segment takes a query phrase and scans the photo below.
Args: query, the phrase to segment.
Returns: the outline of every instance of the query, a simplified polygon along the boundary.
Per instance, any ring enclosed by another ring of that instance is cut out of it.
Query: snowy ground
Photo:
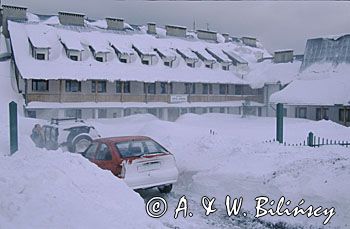
[[[93,228],[97,227],[112,228],[165,228],[250,228],[320,228],[325,217],[313,218],[301,217],[265,217],[254,219],[255,196],[265,195],[277,201],[282,195],[292,201],[292,207],[296,206],[301,199],[305,199],[304,207],[311,205],[327,208],[335,207],[336,214],[326,227],[337,228],[349,228],[350,196],[350,148],[338,146],[326,146],[318,148],[312,148],[301,146],[282,146],[275,143],[262,143],[274,137],[275,125],[275,118],[242,117],[220,114],[212,114],[200,115],[188,114],[181,117],[175,122],[161,121],[150,115],[140,115],[117,119],[90,120],[103,136],[134,135],[146,135],[154,138],[174,154],[181,174],[171,194],[162,196],[169,202],[169,210],[162,218],[155,220],[147,216],[144,209],[144,202],[154,196],[160,195],[156,189],[140,192],[141,197],[108,172],[102,170],[78,155],[57,151],[46,151],[35,148],[29,137],[32,126],[37,120],[24,118],[19,114],[19,152],[12,156],[5,156],[8,152],[8,111],[4,108],[0,114],[0,228]],[[285,119],[285,140],[289,143],[298,143],[303,141],[310,130],[318,136],[340,140],[349,140],[350,129],[327,121],[317,122],[299,119]],[[10,100],[17,101],[21,113],[22,100],[9,85],[13,85],[7,72],[2,70],[8,69],[8,62],[0,62],[1,74],[1,91],[0,104],[6,108]],[[244,198],[243,208],[249,215],[229,218],[225,212],[224,199],[226,195]],[[193,217],[173,219],[174,211],[179,199],[183,194],[187,197]],[[200,201],[203,195],[217,198],[215,206],[219,210],[206,218]],[[215,135],[210,134],[210,130],[214,131]]]

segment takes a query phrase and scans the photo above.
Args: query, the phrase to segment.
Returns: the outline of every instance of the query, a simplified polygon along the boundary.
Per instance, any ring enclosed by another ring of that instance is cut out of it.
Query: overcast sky
[[[129,23],[134,24],[144,24],[151,21],[156,23],[161,26],[168,24],[184,25],[192,29],[194,20],[195,20],[197,29],[207,28],[207,23],[209,23],[209,29],[239,37],[248,35],[257,37],[270,52],[276,49],[294,49],[296,53],[303,53],[307,38],[328,35],[332,35],[350,33],[350,2],[318,2],[314,1],[308,2],[292,2],[282,1],[278,2],[274,1],[264,2],[253,1],[235,2],[226,1],[222,2],[215,1],[207,2],[193,1],[195,2],[153,1],[134,1],[94,0],[2,0],[3,3],[10,4],[15,4],[28,7],[29,11],[41,14],[56,14],[60,10],[79,12],[84,13],[91,18],[103,18],[107,16],[122,17]]]

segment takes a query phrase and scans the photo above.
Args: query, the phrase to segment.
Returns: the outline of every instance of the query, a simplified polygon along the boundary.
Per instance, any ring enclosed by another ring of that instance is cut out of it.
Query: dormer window
[[[222,69],[226,71],[230,70],[229,69],[229,66],[224,66],[226,65],[222,66]]]
[[[76,55],[70,55],[70,59],[74,61],[78,61],[78,56]]]
[[[144,60],[143,58],[142,63],[142,64],[147,65],[149,65],[149,61],[148,60]]]
[[[164,64],[166,66],[171,67],[171,62],[165,61]]]
[[[192,68],[194,68],[194,63],[187,63],[187,67],[188,66]]]
[[[120,58],[120,62],[125,63],[127,63],[127,59],[123,58]]]
[[[206,69],[207,68],[210,68],[211,70],[212,66],[211,64],[205,64]]]
[[[103,62],[103,57],[96,57],[96,60],[100,62]]]
[[[36,59],[39,60],[45,60],[45,54],[43,53],[36,53]]]

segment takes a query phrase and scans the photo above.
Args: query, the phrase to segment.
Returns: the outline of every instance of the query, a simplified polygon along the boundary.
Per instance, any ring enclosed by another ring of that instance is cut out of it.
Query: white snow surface
[[[271,96],[271,102],[288,104],[293,105],[327,105],[332,106],[336,104],[349,105],[350,103],[350,84],[349,75],[350,69],[348,64],[342,64],[336,67],[326,63],[324,64],[316,64],[311,66],[305,70],[283,90],[275,93]]]

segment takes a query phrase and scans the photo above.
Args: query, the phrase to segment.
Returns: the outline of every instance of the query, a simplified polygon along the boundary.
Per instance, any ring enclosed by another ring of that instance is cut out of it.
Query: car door
[[[111,149],[110,146],[105,143],[101,143],[98,148],[96,154],[94,161],[99,167],[106,170],[110,170],[114,175],[116,175],[120,174],[121,170],[121,167],[118,162],[117,158],[114,157]]]

